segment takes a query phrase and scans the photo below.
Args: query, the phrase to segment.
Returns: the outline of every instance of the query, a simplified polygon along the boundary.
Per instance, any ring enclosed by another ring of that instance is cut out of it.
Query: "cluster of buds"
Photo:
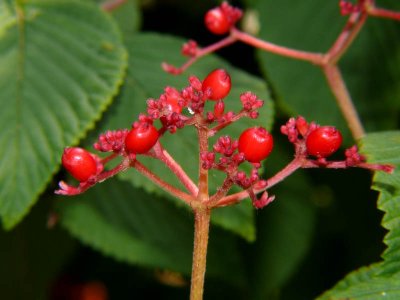
[[[93,145],[94,149],[95,149],[102,152],[114,152],[118,153],[124,150],[124,141],[129,131],[127,129],[123,129],[121,130],[112,131],[108,131],[105,133],[100,135],[97,142]]]
[[[340,0],[339,2],[339,6],[341,15],[345,16],[354,13],[359,12],[363,10],[365,6],[365,0],[358,0],[356,4],[353,4],[353,3],[346,0]]]

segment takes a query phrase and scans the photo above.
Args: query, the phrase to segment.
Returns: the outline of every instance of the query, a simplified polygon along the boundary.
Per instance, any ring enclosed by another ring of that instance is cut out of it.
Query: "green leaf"
[[[398,113],[400,92],[397,84],[400,73],[398,68],[400,56],[399,27],[397,23],[392,21],[375,20],[371,17],[353,44],[340,62],[344,79],[365,127],[369,130],[395,127]],[[340,16],[337,1],[327,1],[323,3],[317,0],[299,1],[295,2],[288,0],[275,0],[263,1],[257,0],[254,4],[254,8],[258,11],[261,28],[259,37],[276,44],[300,50],[325,53],[329,49],[343,28],[346,18]],[[278,99],[289,115],[302,115],[310,120],[314,120],[322,124],[338,126],[346,136],[350,133],[332,94],[320,69],[306,62],[298,61],[259,50],[258,54],[262,69],[273,85]]]
[[[141,21],[141,17],[140,13],[138,0],[128,0],[121,3],[121,4],[111,10],[110,13],[118,24],[121,31],[125,34],[133,34],[139,29]],[[100,6],[101,6],[107,2],[113,3],[111,1],[97,0],[85,0],[88,1],[93,2]]]
[[[118,128],[129,127],[141,112],[146,112],[146,98],[158,98],[166,86],[172,86],[180,89],[188,85],[188,75],[193,74],[203,79],[211,70],[222,67],[227,69],[232,78],[232,91],[225,102],[228,110],[239,111],[240,107],[239,94],[249,90],[256,93],[261,99],[265,100],[265,106],[260,112],[260,118],[256,120],[244,119],[223,130],[222,134],[228,134],[237,139],[243,129],[251,126],[260,125],[271,129],[273,118],[273,108],[266,85],[263,81],[257,78],[237,69],[215,56],[208,56],[190,68],[186,75],[178,76],[173,76],[162,71],[161,63],[165,61],[179,65],[186,59],[180,55],[180,47],[184,41],[178,38],[152,33],[136,35],[132,38],[126,38],[127,46],[130,56],[127,78],[120,97],[111,108],[101,125],[101,131]],[[167,134],[162,138],[161,142],[195,182],[197,181],[198,163],[198,147],[195,129],[192,127],[179,130],[173,135]],[[251,206],[245,203],[238,206],[216,211],[212,218],[213,222],[237,233],[249,240],[254,240],[255,235],[253,221],[253,210]],[[130,180],[135,186],[142,187],[150,192],[165,193],[135,171],[128,171],[122,175],[122,178]],[[168,170],[158,162],[150,159],[140,158],[147,166],[161,177],[175,185],[180,185]],[[210,177],[211,190],[215,190],[222,181],[221,173],[214,172]]]
[[[383,240],[388,246],[382,256],[384,260],[382,268],[382,273],[388,275],[400,272],[400,264],[399,260],[400,254],[400,221],[399,217],[400,213],[400,174],[399,170],[400,164],[400,131],[392,131],[394,132],[377,133],[367,135],[362,141],[362,150],[368,158],[368,162],[381,163],[385,164],[390,163],[397,167],[393,174],[389,174],[382,172],[378,172],[374,175],[372,188],[380,193],[378,201],[378,208],[385,212],[381,225],[389,231]]]
[[[2,129],[0,133],[0,154],[2,158],[0,164],[0,214],[5,228],[12,228],[28,211],[58,168],[63,147],[76,143],[94,123],[115,95],[122,79],[126,62],[126,54],[116,27],[110,18],[95,6],[73,1],[37,1],[13,7],[0,2],[1,13],[0,18],[0,125]]]
[[[52,204],[49,199],[41,198],[40,202],[15,230],[11,232],[6,232],[0,229],[0,263],[2,270],[0,274],[1,297],[4,299],[14,300],[25,299],[48,299],[49,293],[55,280],[59,275],[67,264],[75,254],[77,243],[69,237],[67,233],[59,228],[54,228],[50,229],[45,226],[46,218],[49,214],[49,210]]]
[[[74,236],[86,244],[101,252],[118,260],[142,266],[172,270],[190,275],[193,243],[193,220],[189,214],[168,201],[157,196],[151,196],[142,190],[133,188],[131,184],[115,178],[100,185],[79,196],[59,202],[57,207],[60,213],[62,225]],[[237,283],[243,279],[240,273],[231,272],[237,268],[242,268],[238,253],[234,246],[234,240],[228,235],[216,232],[210,242],[208,271],[210,276],[223,277]],[[226,248],[230,248],[229,255],[224,255]]]
[[[369,163],[392,164],[397,168],[393,174],[389,174],[382,172],[376,172],[374,176],[372,188],[380,193],[378,201],[378,208],[385,213],[382,222],[382,226],[389,230],[384,239],[384,241],[388,246],[382,255],[384,261],[366,268],[362,268],[349,274],[333,288],[329,291],[322,295],[319,299],[342,299],[346,298],[357,299],[376,299],[380,297],[385,297],[385,299],[398,299],[400,296],[400,289],[399,285],[400,275],[400,264],[398,258],[400,257],[399,236],[400,238],[399,220],[400,208],[399,204],[400,196],[400,174],[398,170],[400,166],[400,131],[394,131],[388,132],[368,134],[361,142],[361,149],[364,155],[366,155]]]
[[[251,299],[270,299],[273,295],[277,294],[294,272],[298,271],[299,264],[307,253],[312,243],[312,239],[316,222],[316,210],[315,204],[311,201],[312,193],[311,186],[302,170],[288,178],[276,188],[268,192],[276,196],[276,200],[267,207],[257,213],[257,240],[251,247],[251,279],[252,285],[258,287],[251,290]],[[267,160],[268,172],[275,172],[281,169],[285,161],[283,154],[288,151],[279,144],[276,144],[272,156]]]
[[[400,298],[400,292],[399,277],[387,276],[389,277],[381,276],[377,276],[381,269],[381,264],[376,264],[369,267],[364,267],[356,271],[351,273],[347,276],[341,282],[336,285],[334,289],[324,294],[317,299],[321,300],[332,300],[355,299],[371,300],[380,299],[388,299],[395,300]]]
[[[112,15],[117,22],[122,32],[126,34],[133,34],[138,31],[141,23],[141,17],[139,8],[139,4],[137,0],[127,0],[124,4],[120,6],[116,9],[112,11]]]

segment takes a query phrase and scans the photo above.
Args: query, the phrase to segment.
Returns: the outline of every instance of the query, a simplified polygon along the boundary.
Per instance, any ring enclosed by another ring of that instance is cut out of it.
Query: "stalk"
[[[354,105],[349,92],[342,77],[341,72],[337,66],[326,65],[323,69],[325,75],[329,86],[337,101],[338,105],[342,112],[342,113],[355,140],[358,140],[364,136],[365,132],[361,121],[359,117],[356,109]]]
[[[209,229],[210,223],[211,209],[202,207],[198,207],[194,209],[194,245],[192,267],[191,281],[190,300],[203,300],[204,283],[206,268],[206,259],[208,243]]]

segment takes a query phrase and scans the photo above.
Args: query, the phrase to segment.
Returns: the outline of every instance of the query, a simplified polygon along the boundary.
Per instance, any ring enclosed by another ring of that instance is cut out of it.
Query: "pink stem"
[[[320,66],[323,62],[323,56],[322,54],[296,50],[271,43],[257,38],[241,31],[235,28],[234,27],[231,31],[232,37],[242,42],[260,49],[276,54],[283,56],[289,57],[295,59],[307,61]]]
[[[293,173],[298,169],[301,168],[306,161],[303,157],[296,157],[284,168],[266,181],[266,185],[263,185],[263,188],[255,188],[253,192],[257,193],[261,192],[275,185],[280,182]],[[235,193],[222,198],[217,202],[216,206],[220,207],[221,206],[226,206],[234,204],[248,197],[249,196],[247,190]]]
[[[62,181],[59,184],[61,189],[55,191],[56,194],[66,195],[71,196],[80,194],[86,191],[97,183],[100,183],[117,174],[126,170],[130,167],[129,160],[125,158],[122,162],[112,169],[107,171],[104,171],[92,180],[92,178],[85,182],[81,182],[78,187],[71,186]]]
[[[196,196],[198,193],[198,188],[196,185],[187,174],[180,165],[176,162],[162,145],[158,142],[157,142],[153,149],[155,153],[157,158],[163,162],[177,177],[180,181],[193,196]]]
[[[138,170],[139,172],[145,176],[151,181],[155,183],[160,187],[172,195],[184,201],[189,205],[195,200],[191,195],[185,193],[166,182],[152,172],[137,160],[135,160],[131,162],[131,166]]]
[[[188,68],[200,58],[206,55],[214,52],[233,43],[237,41],[231,36],[228,36],[218,42],[204,48],[200,49],[196,52],[196,55],[192,57],[185,63],[180,67],[175,69],[174,70],[173,74],[176,75],[180,74],[186,70]],[[167,71],[168,73],[169,68],[168,64],[164,63],[162,65],[163,69]]]
[[[229,191],[232,186],[233,186],[233,182],[229,176],[228,176],[224,181],[220,188],[219,188],[215,194],[211,196],[208,202],[212,207],[216,202],[217,204],[218,200],[225,196]]]
[[[115,153],[113,153],[108,156],[102,159],[101,158],[101,162],[103,165],[107,164],[107,163],[115,158],[121,154]]]
[[[351,14],[345,26],[340,34],[332,46],[326,54],[324,58],[324,65],[326,66],[328,63],[332,65],[337,63],[342,56],[347,50],[358,34],[362,28],[366,21],[368,16],[366,13],[360,12],[356,12]]]
[[[367,12],[370,16],[382,18],[393,19],[393,20],[400,21],[400,12],[393,11],[385,9],[374,7],[376,6],[372,6],[367,8]]]
[[[322,165],[317,162],[318,161],[310,160],[306,160],[302,166],[302,168],[319,168],[340,169],[346,169],[352,167],[367,169],[373,171],[382,171],[388,173],[393,173],[394,169],[395,169],[394,166],[386,164],[376,164],[364,162],[361,162],[354,165],[349,165],[344,161],[328,161],[326,165]]]
[[[322,69],[324,73],[329,86],[336,99],[342,113],[352,134],[354,139],[358,140],[365,135],[365,131],[362,124],[349,92],[343,79],[341,73],[339,69],[336,65],[327,65]]]
[[[246,111],[242,110],[231,119],[228,121],[221,123],[210,129],[209,128],[208,135],[210,137],[214,136],[217,132],[223,129],[232,123],[237,121],[243,117],[247,116],[248,113]]]

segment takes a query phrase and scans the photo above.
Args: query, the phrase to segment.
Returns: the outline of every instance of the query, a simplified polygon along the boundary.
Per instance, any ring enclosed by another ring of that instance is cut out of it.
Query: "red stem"
[[[215,205],[218,201],[219,200],[227,194],[232,186],[233,186],[233,182],[229,176],[224,180],[224,181],[220,188],[219,188],[215,194],[211,196],[207,204],[208,204],[211,206]]]
[[[305,164],[307,160],[302,157],[295,157],[287,166],[266,181],[266,185],[260,189],[254,189],[254,192],[257,193],[261,192],[275,185],[280,182],[300,168]],[[242,200],[247,198],[249,196],[247,190],[239,192],[227,196],[220,199],[216,204],[217,207],[226,206],[234,204]]]
[[[400,12],[397,12],[381,8],[378,8],[374,6],[369,6],[371,7],[367,7],[367,11],[368,15],[375,17],[391,19],[398,21],[400,21]]]
[[[283,56],[289,57],[295,59],[308,61],[312,63],[317,65],[321,65],[323,61],[323,55],[318,53],[306,52],[307,51],[296,50],[271,43],[257,38],[241,31],[235,28],[231,30],[232,37],[242,42],[260,49],[276,54]]]
[[[175,69],[173,74],[177,75],[182,73],[200,58],[206,55],[214,52],[218,50],[236,42],[237,41],[230,36],[228,36],[218,42],[201,49],[198,49],[195,56],[192,57],[185,63],[180,67]],[[164,63],[163,62],[162,66],[164,70],[168,71],[168,64]]]
[[[247,116],[248,114],[246,111],[242,110],[231,119],[228,121],[221,123],[210,129],[209,128],[208,135],[210,137],[214,136],[217,132],[223,129],[232,123],[237,121],[243,117]]]
[[[182,200],[188,204],[189,206],[196,199],[192,197],[192,196],[186,193],[185,193],[166,182],[159,177],[151,171],[138,161],[136,160],[135,160],[131,162],[131,167],[135,168],[136,169],[142,174],[148,178],[151,181],[155,183],[160,187],[169,193],[177,198]]]
[[[180,181],[193,196],[196,196],[198,193],[198,188],[196,185],[187,174],[183,169],[170,155],[162,146],[158,141],[153,148],[157,158],[163,162],[177,177]]]
[[[103,165],[107,164],[107,163],[115,158],[121,154],[115,153],[113,153],[108,156],[102,159],[101,158],[101,162]]]
[[[350,15],[347,22],[342,31],[329,50],[326,54],[324,59],[324,63],[325,67],[328,64],[332,65],[336,64],[347,50],[358,34],[362,28],[366,21],[368,16],[365,12],[355,12]]]
[[[359,117],[356,109],[354,105],[349,92],[342,77],[341,73],[339,69],[336,65],[327,65],[322,69],[324,73],[329,86],[336,99],[340,109],[343,115],[354,138],[354,139],[358,140],[365,135],[365,131]]]

